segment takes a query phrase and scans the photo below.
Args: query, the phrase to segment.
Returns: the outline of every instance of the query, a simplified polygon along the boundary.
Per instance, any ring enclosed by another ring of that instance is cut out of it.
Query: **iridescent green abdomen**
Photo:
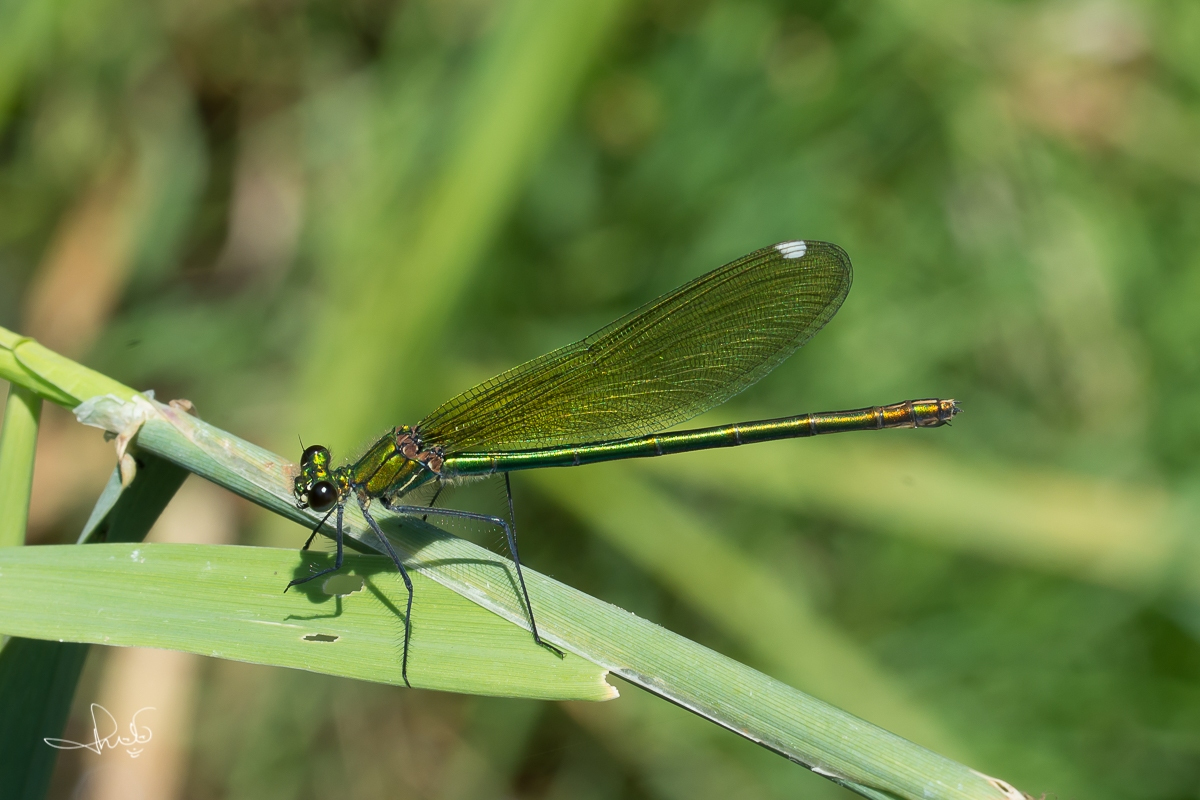
[[[610,442],[598,442],[535,450],[457,454],[446,458],[443,471],[445,477],[452,478],[536,468],[571,466],[623,459],[647,457],[832,433],[874,429],[937,427],[949,423],[959,410],[954,400],[926,399],[846,411],[819,413],[667,433]]]

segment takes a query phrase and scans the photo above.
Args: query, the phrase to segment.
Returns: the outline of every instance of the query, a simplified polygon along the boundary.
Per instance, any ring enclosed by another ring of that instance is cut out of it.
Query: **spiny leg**
[[[306,542],[301,549],[302,552],[308,550],[314,540],[316,535],[323,526],[335,509],[331,509],[314,528]]]
[[[402,676],[407,686],[411,687],[407,675],[407,666],[411,629],[411,613],[413,598],[413,586],[409,575],[390,542],[370,513],[366,504],[359,496],[359,504],[364,517],[384,546],[388,554],[400,573],[406,587],[408,596],[404,618],[405,628],[402,661]]]
[[[499,517],[452,509],[393,504],[386,500],[380,499],[384,506],[393,512],[412,516],[432,514],[482,521],[501,527],[504,531],[515,563],[519,582],[531,626],[531,630],[536,643],[562,658],[565,653],[552,644],[543,640],[537,632],[536,623],[523,576],[513,530],[507,521]],[[511,513],[511,492],[509,492],[510,511]]]
[[[555,653],[561,658],[565,655],[560,649],[542,640],[538,635],[531,604],[522,571],[517,546],[515,527],[515,513],[509,473],[504,473],[506,493],[509,510],[510,525],[504,528],[508,544],[515,563],[520,584],[530,618],[532,631],[535,641]]]
[[[438,487],[435,492],[428,505],[431,509],[434,506],[439,496],[445,487],[445,483],[439,483]],[[422,515],[422,522],[427,521],[427,515]]]
[[[292,580],[285,588],[284,594],[294,585],[302,584],[338,570],[342,567],[343,561],[343,503],[338,503],[336,507],[336,530],[335,534],[336,550],[335,565],[324,569],[305,577]],[[302,550],[307,548],[316,534],[315,529],[308,542]]]

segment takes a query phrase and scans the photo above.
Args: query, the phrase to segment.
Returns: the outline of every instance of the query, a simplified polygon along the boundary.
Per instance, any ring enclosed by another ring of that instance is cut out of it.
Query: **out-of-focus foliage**
[[[662,291],[761,245],[795,237],[837,241],[855,260],[856,282],[840,315],[805,350],[725,409],[722,421],[937,396],[959,397],[968,412],[949,430],[861,434],[839,460],[840,440],[762,445],[762,464],[813,458],[799,478],[861,488],[854,458],[882,465],[921,494],[904,498],[902,523],[842,492],[746,488],[726,493],[621,466],[596,485],[638,479],[641,491],[604,498],[624,516],[703,513],[705,552],[734,554],[722,606],[695,601],[667,548],[638,547],[571,502],[589,484],[583,467],[566,497],[555,480],[514,479],[524,558],[542,570],[930,744],[1036,796],[1195,798],[1200,780],[1200,503],[1200,158],[1200,7],[1190,2],[681,2],[559,4],[512,2],[127,3],[115,0],[0,5],[0,321],[133,385],[193,399],[205,418],[278,450],[320,440],[343,456],[385,425],[413,421],[473,381],[586,333]],[[561,707],[411,692],[296,673],[205,662],[177,769],[185,797],[725,797],[844,796],[840,789],[630,688],[615,704]],[[71,539],[111,467],[110,449],[46,412],[31,520],[42,542]],[[244,542],[302,543],[303,537],[245,509],[238,519]],[[63,758],[54,791],[70,797],[86,763]],[[1098,505],[1113,527],[1100,537],[1071,524]],[[990,516],[951,515],[963,486]],[[499,508],[495,486],[447,500]],[[950,479],[929,487],[916,470],[931,458]],[[753,473],[755,454],[705,462]],[[1086,555],[1124,554],[1099,578]],[[368,378],[366,366],[387,366],[388,382]],[[76,698],[84,716],[97,677]]]

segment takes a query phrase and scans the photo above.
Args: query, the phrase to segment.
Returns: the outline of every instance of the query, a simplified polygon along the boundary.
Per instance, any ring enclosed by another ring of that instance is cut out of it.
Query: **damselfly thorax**
[[[358,493],[360,499],[369,503],[370,499],[384,497],[395,501],[423,485],[440,478],[444,459],[439,448],[422,448],[419,431],[408,426],[400,426],[379,439],[352,464],[330,470],[330,452],[320,444],[307,448],[302,456],[299,475],[295,479],[294,489],[299,507],[310,507],[319,512],[328,511],[335,503],[344,502],[350,492]]]

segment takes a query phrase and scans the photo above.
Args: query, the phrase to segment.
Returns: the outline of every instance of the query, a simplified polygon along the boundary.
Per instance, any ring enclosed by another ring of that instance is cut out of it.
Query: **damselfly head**
[[[300,472],[294,480],[294,492],[298,507],[312,509],[319,512],[327,511],[337,502],[339,494],[335,485],[330,479],[330,454],[327,448],[320,445],[311,445],[304,450],[300,464]]]

